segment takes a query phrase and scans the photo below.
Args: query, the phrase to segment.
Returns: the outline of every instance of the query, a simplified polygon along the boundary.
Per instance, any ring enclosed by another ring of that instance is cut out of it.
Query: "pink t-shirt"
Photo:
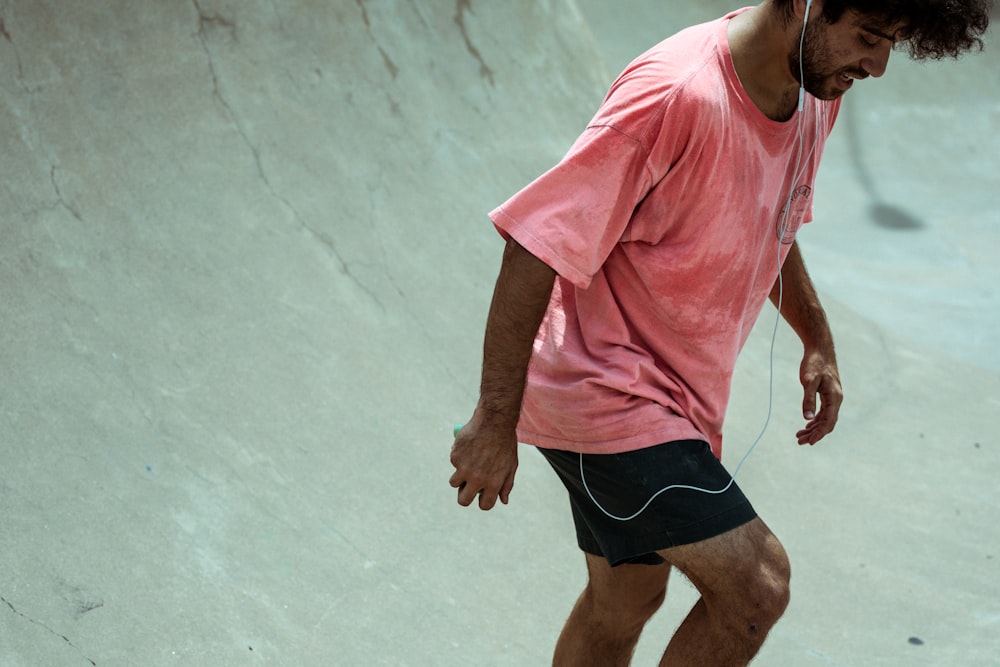
[[[800,142],[797,120],[772,122],[754,105],[740,83],[732,63],[726,30],[733,13],[713,22],[686,29],[641,56],[616,80],[597,114],[563,160],[489,215],[501,234],[512,237],[558,273],[551,302],[535,342],[518,431],[522,443],[588,453],[616,453],[681,439],[703,439],[721,456],[723,419],[737,356],[765,302],[799,226],[811,218],[811,192],[824,143],[840,105],[806,96]],[[802,152],[799,174],[793,174],[800,148]],[[790,197],[790,215],[781,214]]]

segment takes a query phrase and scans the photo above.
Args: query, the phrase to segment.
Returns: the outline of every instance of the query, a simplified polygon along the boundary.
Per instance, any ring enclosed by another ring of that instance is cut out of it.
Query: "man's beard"
[[[789,57],[789,65],[796,80],[802,85],[804,80],[804,88],[810,94],[820,99],[831,100],[840,97],[845,91],[835,85],[843,73],[851,73],[857,78],[867,78],[867,73],[855,68],[837,68],[832,64],[835,60],[826,38],[825,26],[830,25],[822,19],[818,19],[806,25],[804,44],[802,51],[802,69],[804,77],[800,73],[799,53],[792,53]]]

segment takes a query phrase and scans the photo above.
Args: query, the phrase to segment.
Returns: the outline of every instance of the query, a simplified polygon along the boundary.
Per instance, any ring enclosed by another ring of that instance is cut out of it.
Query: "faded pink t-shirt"
[[[489,215],[501,234],[512,237],[558,273],[549,309],[535,341],[518,432],[522,443],[588,453],[616,453],[681,439],[705,439],[721,457],[723,419],[737,356],[766,300],[798,228],[811,217],[811,193],[823,145],[840,105],[806,96],[800,142],[796,117],[784,123],[769,120],[746,95],[732,64],[726,30],[733,14],[680,32],[635,60],[613,85],[600,110],[563,160]],[[797,179],[793,173],[800,146],[803,154]],[[791,195],[790,216],[781,213]]]

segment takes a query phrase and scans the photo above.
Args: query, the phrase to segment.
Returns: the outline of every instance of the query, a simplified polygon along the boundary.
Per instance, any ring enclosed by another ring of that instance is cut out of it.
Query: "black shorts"
[[[714,537],[746,523],[757,516],[752,506],[726,470],[703,441],[684,440],[618,454],[585,454],[538,447],[568,489],[579,547],[585,552],[605,557],[612,566],[627,563],[659,564],[665,562],[655,551]],[[720,494],[682,488],[671,489],[657,495],[645,510],[632,518],[661,489],[677,484],[715,491],[729,487]],[[581,459],[585,483],[581,481]]]

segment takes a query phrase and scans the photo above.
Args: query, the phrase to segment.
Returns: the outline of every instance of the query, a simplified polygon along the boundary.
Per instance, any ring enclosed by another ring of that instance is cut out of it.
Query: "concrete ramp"
[[[6,0],[0,11],[0,665],[540,665],[548,663],[558,631],[585,579],[563,492],[538,455],[526,446],[511,505],[489,513],[460,509],[448,484],[451,425],[468,417],[476,397],[483,325],[502,246],[484,214],[558,159],[574,139],[627,59],[687,24],[716,17],[731,7],[720,2],[476,1],[114,0],[99,3]],[[857,87],[829,151],[814,222],[800,238],[836,329],[847,397],[841,425],[820,447],[799,450],[798,342],[785,328],[777,335],[773,424],[739,480],[789,550],[794,566],[793,603],[759,658],[760,665],[994,665],[1000,646],[998,498],[1000,359],[996,351],[1000,88],[994,39],[983,53],[956,65],[891,64],[886,78]],[[732,466],[761,427],[767,407],[771,313],[765,313],[741,363],[727,434],[727,462]],[[652,664],[696,593],[677,575],[666,606],[641,642],[635,664]]]

